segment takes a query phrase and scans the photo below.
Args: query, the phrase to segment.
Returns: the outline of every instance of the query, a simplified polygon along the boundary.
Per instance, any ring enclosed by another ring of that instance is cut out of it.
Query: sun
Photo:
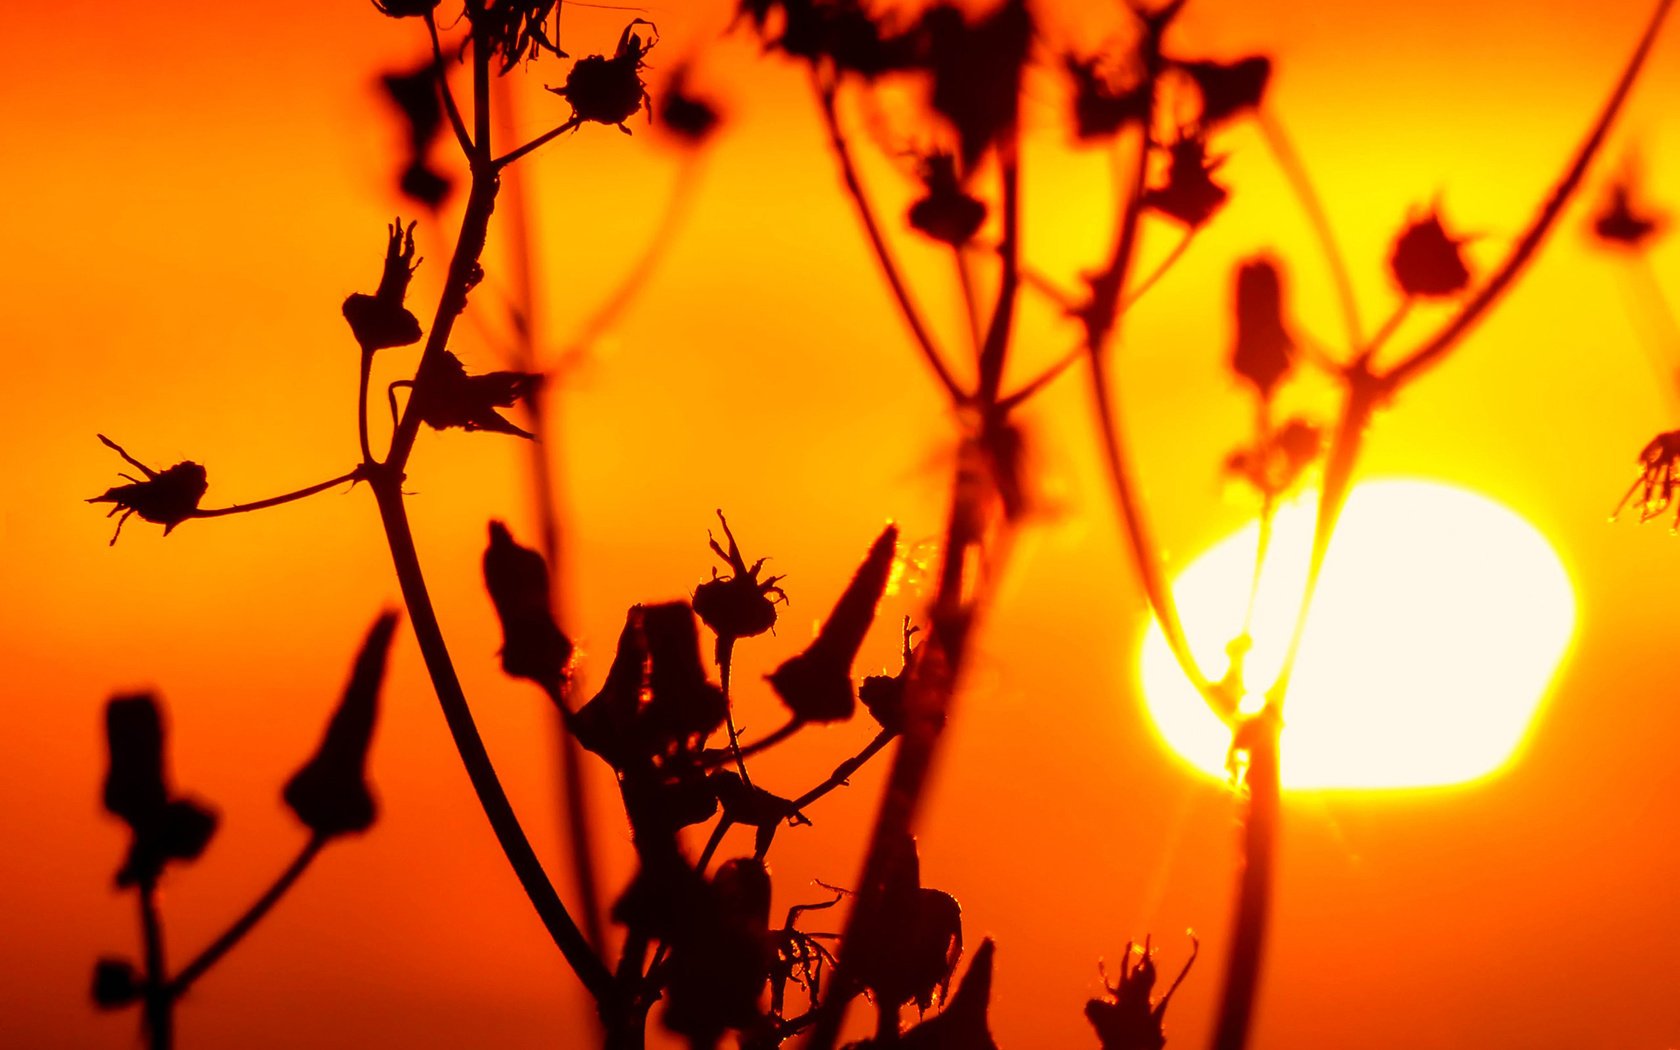
[[[1282,742],[1282,777],[1284,788],[1387,789],[1458,784],[1488,775],[1509,764],[1535,719],[1537,708],[1569,645],[1575,622],[1574,592],[1566,571],[1550,544],[1532,525],[1504,506],[1458,487],[1418,480],[1384,480],[1357,485],[1350,495],[1326,563],[1288,696]],[[1225,646],[1239,632],[1252,576],[1258,525],[1253,522],[1191,563],[1173,584],[1187,634],[1200,665],[1216,679],[1225,671]],[[1256,693],[1268,686],[1281,661],[1306,569],[1316,494],[1281,505],[1255,608],[1247,682]],[[1187,683],[1153,623],[1144,636],[1138,665],[1146,704],[1156,731],[1179,756],[1210,776],[1223,778],[1230,735]]]

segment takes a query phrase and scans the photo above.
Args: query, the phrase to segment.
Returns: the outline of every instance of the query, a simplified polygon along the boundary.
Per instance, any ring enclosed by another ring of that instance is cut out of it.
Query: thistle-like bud
[[[1466,240],[1449,237],[1441,223],[1439,212],[1435,210],[1425,217],[1410,224],[1397,239],[1390,260],[1392,274],[1406,295],[1421,297],[1448,297],[1456,295],[1469,287],[1470,275],[1460,249]]]

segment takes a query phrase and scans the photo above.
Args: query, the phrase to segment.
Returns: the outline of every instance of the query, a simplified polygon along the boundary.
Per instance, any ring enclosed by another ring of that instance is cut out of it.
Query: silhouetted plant
[[[491,216],[520,159],[588,123],[620,129],[653,104],[643,78],[656,27],[632,18],[610,52],[579,57],[551,91],[571,107],[551,129],[499,154],[492,143],[493,76],[568,57],[560,45],[560,0],[464,0],[465,37],[447,58],[431,0],[375,0],[379,13],[425,26],[432,60],[382,82],[408,127],[401,190],[435,212],[453,181],[430,154],[447,126],[467,170],[462,222],[429,327],[405,303],[417,259],[413,223],[390,223],[377,290],[349,295],[341,308],[359,350],[357,465],[335,478],[269,499],[206,510],[207,471],[191,461],[155,472],[102,436],[141,476],[91,499],[172,530],[186,520],[264,509],[357,481],[373,494],[420,651],[461,759],[503,852],[553,941],[594,1001],[610,1048],[642,1047],[651,1006],[664,999],[663,1024],[699,1048],[717,1046],[729,1032],[756,1050],[808,1033],[813,1050],[836,1046],[849,1004],[867,994],[878,1013],[870,1046],[987,1050],[994,946],[983,942],[947,1003],[964,942],[956,898],[921,884],[913,827],[979,626],[1017,529],[1035,508],[1018,410],[1076,361],[1088,362],[1093,409],[1126,543],[1150,606],[1186,676],[1232,731],[1231,766],[1245,796],[1244,859],[1214,1047],[1237,1050],[1247,1041],[1261,965],[1277,827],[1282,706],[1320,570],[1373,413],[1454,348],[1523,271],[1580,181],[1640,69],[1671,0],[1662,1],[1590,135],[1507,258],[1478,286],[1435,209],[1399,234],[1388,261],[1402,298],[1387,322],[1367,338],[1321,208],[1265,99],[1273,64],[1258,54],[1227,63],[1176,55],[1167,40],[1186,0],[1130,8],[1136,35],[1107,53],[1058,55],[1075,137],[1129,152],[1110,253],[1069,292],[1022,259],[1021,96],[1040,41],[1031,4],[1008,0],[977,13],[940,1],[916,13],[880,13],[860,0],[742,0],[740,14],[768,48],[805,65],[836,160],[885,282],[959,426],[941,560],[921,642],[906,618],[901,671],[856,682],[853,666],[889,578],[898,536],[892,525],[879,534],[813,642],[767,677],[791,719],[757,741],[742,742],[732,715],[734,649],[775,625],[783,578],[747,561],[722,513],[710,549],[727,564],[683,601],[632,606],[600,692],[580,705],[571,697],[573,647],[555,613],[558,501],[544,488],[541,551],[525,548],[494,521],[482,567],[503,633],[502,669],[543,689],[575,742],[611,766],[624,804],[637,871],[609,911],[626,930],[615,962],[598,926],[580,780],[567,792],[574,862],[586,904],[582,929],[541,866],[490,761],[442,635],[409,526],[404,485],[419,427],[540,435],[545,377],[533,349],[528,243],[513,223],[524,300],[511,307],[519,354],[514,367],[473,374],[450,348],[454,327],[482,282]],[[1126,310],[1173,266],[1229,199],[1217,138],[1235,119],[1255,119],[1320,234],[1349,329],[1343,357],[1303,354],[1287,310],[1282,263],[1266,256],[1238,264],[1232,370],[1254,394],[1254,434],[1226,463],[1260,498],[1262,564],[1275,503],[1322,457],[1321,497],[1308,577],[1284,665],[1256,712],[1242,713],[1246,624],[1220,678],[1207,676],[1191,655],[1133,482],[1108,368]],[[93,986],[101,1006],[143,1003],[153,1046],[169,1045],[174,998],[263,915],[325,841],[369,826],[375,812],[364,774],[376,693],[395,619],[377,622],[318,754],[287,784],[283,798],[311,833],[304,853],[246,917],[174,978],[166,974],[154,896],[165,863],[196,858],[215,828],[210,811],[174,796],[163,773],[161,715],[146,697],[112,703],[107,807],[135,833],[119,882],[139,890],[146,963],[101,960]],[[839,103],[892,75],[922,89],[908,227],[946,249],[967,308],[972,362],[961,367],[925,322],[854,161]],[[807,810],[896,740],[886,788],[853,889],[827,902],[796,906],[772,929],[769,853],[782,826],[812,823]],[[755,783],[747,759],[814,724],[853,718],[859,699],[881,731],[801,795]],[[1188,966],[1158,1001],[1148,940],[1136,963],[1129,944],[1119,984],[1086,1008],[1103,1048],[1163,1046],[1162,1013]],[[1009,366],[1021,289],[1047,294],[1078,326],[1078,346],[1053,366],[1013,386]],[[1335,424],[1273,419],[1276,396],[1309,363],[1342,387],[1344,406]],[[393,429],[383,456],[374,454],[368,415],[373,355],[422,343],[412,376],[386,388]],[[1410,352],[1384,366],[1378,356],[1420,297],[1454,300],[1453,317]],[[1667,511],[1679,460],[1665,434],[1647,448],[1637,492],[1643,518]],[[679,74],[661,110],[682,142],[700,142],[716,123],[716,108],[688,92]],[[1176,227],[1179,241],[1154,273],[1133,281],[1135,253],[1147,215]],[[656,256],[658,240],[573,346],[584,347],[622,310]],[[1623,199],[1600,233],[1633,244],[1650,231]],[[840,933],[797,928],[800,915],[834,906],[852,898]],[[712,865],[733,826],[754,829],[754,853]],[[975,267],[992,258],[991,309],[979,303]],[[691,861],[681,831],[711,822],[705,846]],[[471,97],[463,107],[450,82],[453,65],[466,65]],[[945,1008],[905,1030],[901,1009]],[[715,684],[701,648],[701,625],[712,631]],[[502,413],[529,408],[529,430]]]
[[[163,925],[156,895],[168,864],[193,862],[206,850],[220,821],[214,809],[174,793],[167,774],[163,712],[157,699],[149,694],[117,696],[107,704],[105,721],[109,764],[103,790],[104,808],[129,826],[131,837],[127,856],[115,879],[119,888],[134,888],[139,902],[143,958],[139,965],[126,958],[108,956],[96,961],[91,993],[98,1008],[109,1010],[141,1005],[148,1044],[156,1050],[173,1046],[175,1005],[190,988],[263,919],[329,841],[367,830],[374,822],[377,806],[364,774],[388,652],[397,622],[395,614],[386,612],[375,621],[358,655],[349,682],[315,755],[285,784],[281,797],[310,835],[298,855],[240,917],[180,969],[171,973],[166,962]]]

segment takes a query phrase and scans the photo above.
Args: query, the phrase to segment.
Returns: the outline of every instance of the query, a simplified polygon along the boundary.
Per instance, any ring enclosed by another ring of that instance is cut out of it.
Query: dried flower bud
[[[685,64],[673,73],[663,92],[659,108],[659,123],[686,145],[695,146],[703,144],[716,130],[721,121],[719,110],[712,101],[692,91],[688,84],[691,74],[691,68]]]
[[[920,173],[927,193],[911,205],[909,212],[909,225],[936,240],[957,247],[969,242],[984,223],[987,213],[986,204],[965,192],[957,175],[955,158],[949,154],[935,152],[922,160]]]
[[[956,900],[945,892],[921,887],[915,842],[907,835],[890,845],[884,881],[874,912],[856,920],[858,927],[852,941],[846,945],[849,964],[855,961],[854,976],[883,1003],[894,1007],[913,1001],[925,1012],[936,1000],[943,1001],[962,950],[961,908]]]
[[[1121,976],[1118,985],[1109,985],[1104,973],[1104,983],[1111,998],[1089,1000],[1084,1010],[1096,1032],[1102,1050],[1160,1050],[1166,1043],[1163,1028],[1164,1013],[1173,994],[1192,966],[1199,950],[1199,944],[1192,934],[1192,954],[1168,990],[1158,1001],[1150,1002],[1157,974],[1147,938],[1140,951],[1129,942],[1121,966]]]
[[[449,351],[443,351],[437,358],[435,368],[423,374],[415,390],[415,405],[422,421],[435,429],[458,427],[470,432],[482,430],[530,438],[534,436],[501,416],[495,409],[512,407],[527,396],[542,379],[538,374],[509,371],[499,371],[478,375],[468,375],[461,361]]]
[[[911,625],[910,618],[906,616],[903,623],[902,667],[895,676],[874,675],[865,677],[858,690],[858,698],[875,721],[887,732],[896,735],[903,731],[906,719],[905,694],[915,653],[912,643],[913,637],[920,629]]]
[[[649,656],[648,697],[642,713],[652,733],[661,740],[681,740],[693,736],[705,736],[723,724],[728,706],[721,689],[708,680],[700,658],[699,639],[694,613],[686,601],[650,605],[643,609],[642,625]]]
[[[409,345],[419,341],[422,333],[418,320],[403,305],[411,275],[417,266],[413,236],[414,221],[404,228],[399,218],[388,226],[388,243],[378,290],[372,295],[353,293],[343,302],[342,311],[356,340],[366,354],[380,349]]]
[[[1147,83],[1117,90],[1104,73],[1099,58],[1079,59],[1070,54],[1064,57],[1064,66],[1074,86],[1074,119],[1076,135],[1081,141],[1090,142],[1110,138],[1129,123],[1141,122],[1148,113],[1151,99]]]
[[[354,663],[351,677],[314,756],[286,783],[281,797],[298,818],[316,837],[327,838],[368,830],[376,817],[376,802],[366,779],[366,761],[377,716],[379,694],[397,621],[396,613],[386,611],[375,620]]]
[[[440,0],[372,0],[373,6],[383,14],[393,18],[420,17],[430,13],[438,4]]]
[[[732,570],[731,576],[718,577],[714,568],[712,578],[695,589],[692,604],[694,611],[717,636],[721,646],[741,638],[754,637],[773,629],[777,618],[776,602],[786,602],[786,595],[778,585],[783,576],[770,576],[761,581],[758,577],[766,559],[759,559],[750,566],[746,564],[722,511],[718,510],[717,515],[728,542],[727,551],[708,535],[711,548]]]
[[[641,627],[643,607],[637,604],[628,611],[612,663],[600,691],[576,713],[571,722],[573,731],[582,746],[600,756],[616,769],[622,770],[644,756],[637,723],[646,670],[647,650]]]
[[[193,802],[172,797],[165,770],[163,722],[156,698],[146,693],[113,698],[106,707],[106,730],[109,764],[103,790],[104,808],[124,821],[132,831],[130,851],[117,877],[119,886],[154,881],[169,860],[192,860],[202,853],[216,829],[216,814]]]
[[[641,74],[644,56],[658,40],[657,30],[651,22],[637,17],[626,27],[621,36],[614,56],[593,55],[580,59],[575,63],[562,87],[547,89],[566,98],[573,108],[573,114],[568,123],[572,125],[593,122],[616,126],[627,134],[631,133],[624,122],[650,103]],[[649,34],[645,40],[635,32],[637,25],[648,26]]]
[[[482,560],[485,583],[503,631],[503,644],[500,652],[502,668],[510,676],[528,679],[557,695],[574,648],[555,622],[552,610],[548,568],[541,554],[514,541],[503,522],[492,521],[489,526],[490,541]]]
[[[980,944],[948,1005],[935,1015],[922,1021],[901,1035],[893,1045],[900,1050],[997,1050],[997,1045],[989,1029],[988,1013],[993,974],[994,942],[988,937]],[[866,1041],[860,1050],[878,1046],[873,1041]]]
[[[1017,123],[1022,79],[1034,31],[1033,17],[1025,0],[1006,0],[974,22],[969,22],[959,7],[943,2],[927,10],[921,24],[933,80],[930,102],[935,110],[947,118],[958,133],[963,169],[972,172],[988,148]]]
[[[165,536],[177,525],[195,515],[200,501],[207,490],[207,472],[203,466],[189,461],[179,463],[160,472],[153,470],[130,455],[118,444],[101,434],[99,440],[144,474],[144,480],[120,473],[130,484],[113,486],[101,495],[87,499],[88,503],[108,502],[115,505],[106,517],[122,514],[109,545],[114,545],[120,535],[121,529],[131,515],[138,514],[143,520],[163,525]]]
[[[1631,500],[1639,512],[1639,522],[1643,523],[1663,514],[1676,503],[1674,498],[1676,490],[1680,485],[1680,430],[1659,433],[1643,448],[1639,457],[1641,472],[1612,513],[1612,521]],[[1680,510],[1677,510],[1674,528],[1680,531]]]
[[[1209,61],[1175,62],[1175,66],[1195,83],[1203,101],[1198,123],[1205,128],[1209,128],[1243,112],[1256,109],[1260,104],[1272,70],[1270,58],[1264,56],[1250,56],[1228,64]]]
[[[812,643],[805,650],[784,662],[769,678],[772,687],[799,721],[812,722],[842,721],[852,716],[856,704],[850,672],[888,579],[898,534],[896,526],[890,525],[879,536]]]
[[[1283,321],[1283,298],[1280,272],[1274,262],[1264,257],[1246,261],[1239,266],[1236,274],[1234,299],[1236,330],[1231,362],[1234,372],[1254,385],[1261,398],[1270,397],[1276,385],[1289,371],[1295,344]]]
[[[111,1010],[118,1009],[138,1001],[144,992],[144,977],[132,963],[125,959],[110,957],[102,957],[96,962],[92,981],[91,994],[95,1004],[101,1010]]]
[[[535,60],[541,52],[546,51],[560,58],[568,57],[558,44],[560,0],[482,0],[466,6],[465,14],[490,43],[489,54],[501,56],[500,74],[505,75],[522,61]],[[548,23],[551,16],[554,20],[554,28],[551,36]]]
[[[760,1027],[764,1019],[758,1003],[768,979],[774,952],[768,927],[771,890],[770,874],[759,859],[735,858],[722,864],[707,887],[686,931],[672,943],[668,1003],[662,1022],[670,1030],[687,1035],[696,1046],[715,1045],[725,1030],[751,1031]]]
[[[1610,185],[1608,191],[1609,197],[1601,211],[1594,217],[1593,228],[1595,236],[1602,242],[1613,247],[1638,250],[1663,227],[1663,216],[1634,209],[1631,202],[1632,194],[1628,179]]]
[[[1223,158],[1209,160],[1206,151],[1206,140],[1200,133],[1181,137],[1169,146],[1169,167],[1165,185],[1148,189],[1143,196],[1143,204],[1193,229],[1205,224],[1224,203],[1229,195],[1226,189],[1212,181],[1211,176],[1223,162]]]
[[[1397,240],[1390,259],[1392,273],[1406,295],[1421,297],[1450,297],[1466,289],[1471,278],[1460,249],[1465,239],[1450,239],[1441,223],[1439,213],[1436,209],[1425,218],[1413,222],[1405,229]]]

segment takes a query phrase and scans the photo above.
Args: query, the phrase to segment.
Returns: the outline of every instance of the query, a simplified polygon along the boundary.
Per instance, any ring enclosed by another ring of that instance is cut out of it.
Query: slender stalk
[[[1084,341],[1019,389],[999,399],[999,410],[1007,413],[1035,395],[1075,364],[1085,359],[1090,353]],[[1197,232],[1195,228],[1187,228],[1178,243],[1144,279],[1122,296],[1119,311],[1121,316],[1144,296],[1185,254]],[[1048,279],[1033,271],[1023,270],[1023,282],[1044,292],[1049,285]],[[1075,313],[1080,307],[1057,288],[1046,293]]]
[[[1107,270],[1093,282],[1093,300],[1086,353],[1091,371],[1091,386],[1103,458],[1114,486],[1121,524],[1147,601],[1169,647],[1184,674],[1218,716],[1229,724],[1235,716],[1235,704],[1216,689],[1196,663],[1164,573],[1128,466],[1117,408],[1109,392],[1104,345],[1117,333],[1120,311],[1113,305],[1123,294],[1135,247],[1147,172],[1149,141],[1146,131],[1140,131],[1131,184],[1126,194],[1113,256]]]
[[[605,1008],[614,998],[613,978],[584,937],[550,883],[505,794],[472,717],[433,609],[403,504],[400,475],[385,470],[371,480],[408,615],[454,742],[491,827],[526,893],[559,950],[591,994]]]
[[[1363,344],[1362,325],[1348,267],[1336,241],[1321,199],[1313,186],[1306,168],[1278,118],[1270,110],[1262,108],[1256,112],[1256,120],[1266,144],[1284,175],[1308,219],[1332,278],[1350,349]]]
[[[575,116],[568,120],[492,161],[490,166],[497,171],[504,168],[546,144],[564,133],[580,126],[582,121]]]
[[[978,354],[984,339],[975,283],[969,256],[964,246],[957,245],[953,247],[953,261],[963,302],[964,313],[974,351]],[[1022,278],[1030,280],[1041,275],[1024,273]]]
[[[362,463],[369,464],[374,462],[369,433],[368,398],[374,352],[367,349],[361,349],[358,380],[357,415],[358,437]]]
[[[716,657],[720,674],[720,687],[724,698],[726,711],[726,724],[729,741],[729,748],[743,784],[752,787],[734,718],[730,691],[732,658],[734,637],[720,635],[717,640]]]
[[[1441,330],[1383,377],[1390,387],[1396,389],[1439,361],[1497,302],[1540,247],[1583,178],[1590,163],[1599,150],[1647,58],[1674,0],[1658,0],[1639,42],[1605,104],[1602,111],[1552,193],[1497,271]]]
[[[184,995],[195,982],[233,948],[263,919],[307,869],[329,839],[312,834],[302,849],[271,885],[248,909],[169,981],[167,991],[170,996],[177,999]]]
[[[923,357],[955,405],[966,403],[968,398],[952,375],[913,301],[887,245],[856,170],[847,141],[839,123],[836,107],[836,85],[828,82],[813,68],[812,82],[835,156],[840,166],[847,191],[856,208],[877,261]]]
[[[433,12],[429,10],[423,14],[430,38],[434,59],[434,64],[445,109],[457,141],[464,155],[471,160],[475,153],[473,142],[463,120],[448,81],[447,70]]]
[[[840,763],[829,777],[791,802],[792,809],[798,812],[837,788],[845,784],[853,774],[891,741],[896,734],[887,730],[882,730],[858,753]]]
[[[342,475],[289,493],[244,504],[234,504],[226,507],[195,510],[191,516],[197,518],[210,518],[257,511],[303,499],[346,483],[367,479],[366,468],[360,466]]]
[[[1002,269],[996,303],[980,349],[978,398],[982,405],[993,406],[998,400],[1020,284],[1020,186],[1018,133],[1012,130],[998,143],[1003,229],[999,252]]]
[[[559,716],[555,725],[565,819],[562,833],[566,839],[584,932],[597,951],[605,950],[604,910],[595,861],[583,747],[568,727],[571,710],[568,693],[571,683],[569,678],[555,684],[551,696]],[[537,439],[527,444],[540,549],[549,570],[549,607],[557,625],[565,629],[564,581],[568,579],[562,542],[562,510],[559,486],[555,479],[558,455],[552,431],[548,384],[539,382],[525,397],[526,412]],[[535,251],[530,233],[533,228],[523,169],[513,169],[504,178],[509,211],[509,240],[517,305],[514,310],[515,354],[518,369],[535,375],[540,372],[537,349],[539,325]],[[511,113],[514,97],[503,78],[499,103]]]
[[[157,907],[155,878],[141,878],[137,892],[145,965],[145,984],[143,1004],[144,1023],[150,1050],[172,1050],[174,1039],[174,1000],[169,991],[162,926]]]
[[[1259,990],[1272,887],[1280,801],[1277,732],[1264,730],[1252,743],[1245,778],[1248,796],[1242,834],[1243,865],[1235,908],[1231,949],[1227,957],[1223,992],[1212,1045],[1213,1050],[1244,1050]]]

